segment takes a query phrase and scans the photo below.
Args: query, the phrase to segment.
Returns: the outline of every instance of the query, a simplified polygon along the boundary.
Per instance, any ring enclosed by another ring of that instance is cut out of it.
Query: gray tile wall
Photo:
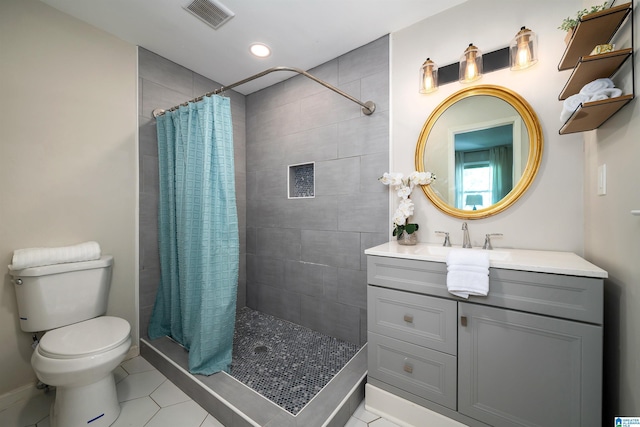
[[[145,49],[139,47],[139,146],[140,168],[140,269],[139,303],[140,307],[140,336],[145,337],[159,281],[159,269],[157,219],[157,208],[159,187],[158,180],[158,158],[155,120],[151,114],[154,109],[159,108],[167,109],[220,87],[221,85]],[[246,294],[246,155],[245,96],[230,90],[227,95],[231,97],[232,114],[234,138],[236,193],[240,235],[240,268],[237,307],[245,306]]]
[[[376,180],[389,168],[389,42],[386,36],[311,70],[311,74],[364,101],[372,100],[378,105],[373,115],[365,116],[358,105],[302,76],[297,76],[246,97],[247,207],[247,306],[358,344],[366,343],[366,260],[362,250],[388,240],[388,189]],[[315,161],[316,198],[311,199],[287,199],[288,165]]]

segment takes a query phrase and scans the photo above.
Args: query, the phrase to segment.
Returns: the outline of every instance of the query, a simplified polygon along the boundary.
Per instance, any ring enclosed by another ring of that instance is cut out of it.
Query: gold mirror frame
[[[529,138],[529,151],[526,165],[520,180],[506,196],[498,202],[486,208],[470,211],[456,208],[443,201],[433,190],[429,185],[421,186],[423,191],[429,200],[441,211],[451,216],[462,219],[479,219],[488,217],[501,212],[513,204],[522,196],[532,183],[539,169],[542,157],[543,147],[543,139],[541,127],[538,118],[530,104],[518,94],[504,87],[493,85],[478,85],[461,90],[446,98],[430,115],[423,127],[418,139],[415,157],[415,167],[418,172],[426,172],[425,150],[429,134],[439,118],[446,110],[460,100],[475,96],[493,96],[503,100],[508,103],[518,112],[526,127]]]

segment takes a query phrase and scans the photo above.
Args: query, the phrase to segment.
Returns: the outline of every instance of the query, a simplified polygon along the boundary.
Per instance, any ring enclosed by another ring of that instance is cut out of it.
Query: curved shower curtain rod
[[[320,84],[346,98],[362,106],[362,112],[366,115],[372,115],[376,107],[375,103],[371,101],[363,102],[359,100],[330,84],[312,75],[301,69],[292,67],[278,66],[268,69],[230,85],[221,87],[213,91],[173,107],[167,111],[173,111],[177,109],[181,106],[186,106],[188,103],[200,101],[205,97],[215,95],[271,73],[277,71],[291,71],[302,75]],[[152,113],[153,117],[155,118],[166,113],[166,111],[162,109],[154,109]]]

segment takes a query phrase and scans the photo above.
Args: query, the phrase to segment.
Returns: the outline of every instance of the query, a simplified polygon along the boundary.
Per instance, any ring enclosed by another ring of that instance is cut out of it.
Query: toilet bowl
[[[124,359],[131,345],[130,326],[126,320],[106,315],[108,296],[111,280],[113,256],[103,255],[97,259],[21,268],[9,267],[17,298],[20,327],[25,332],[45,332],[31,357],[31,363],[37,377],[45,384],[56,387],[56,396],[51,410],[50,423],[52,427],[105,427],[111,425],[119,415],[120,411],[113,375],[113,371]]]
[[[31,363],[36,375],[43,383],[56,387],[56,397],[51,409],[50,420],[52,427],[74,427],[78,426],[105,427],[111,425],[119,415],[120,410],[112,371],[121,363],[131,346],[130,325],[126,320],[109,316],[102,316],[52,330],[44,334],[32,356]]]

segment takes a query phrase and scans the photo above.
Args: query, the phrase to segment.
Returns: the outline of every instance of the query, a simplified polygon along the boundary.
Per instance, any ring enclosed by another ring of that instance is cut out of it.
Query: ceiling
[[[385,35],[404,28],[467,0],[308,0],[218,0],[236,16],[216,30],[183,9],[193,0],[40,0],[51,6],[129,42],[147,49],[224,85],[228,85],[274,66],[288,66],[308,70]],[[290,72],[272,73],[236,88],[239,93],[249,94],[292,76]],[[249,45],[255,42],[263,42],[272,48],[272,55],[266,58],[255,58],[249,52]]]

